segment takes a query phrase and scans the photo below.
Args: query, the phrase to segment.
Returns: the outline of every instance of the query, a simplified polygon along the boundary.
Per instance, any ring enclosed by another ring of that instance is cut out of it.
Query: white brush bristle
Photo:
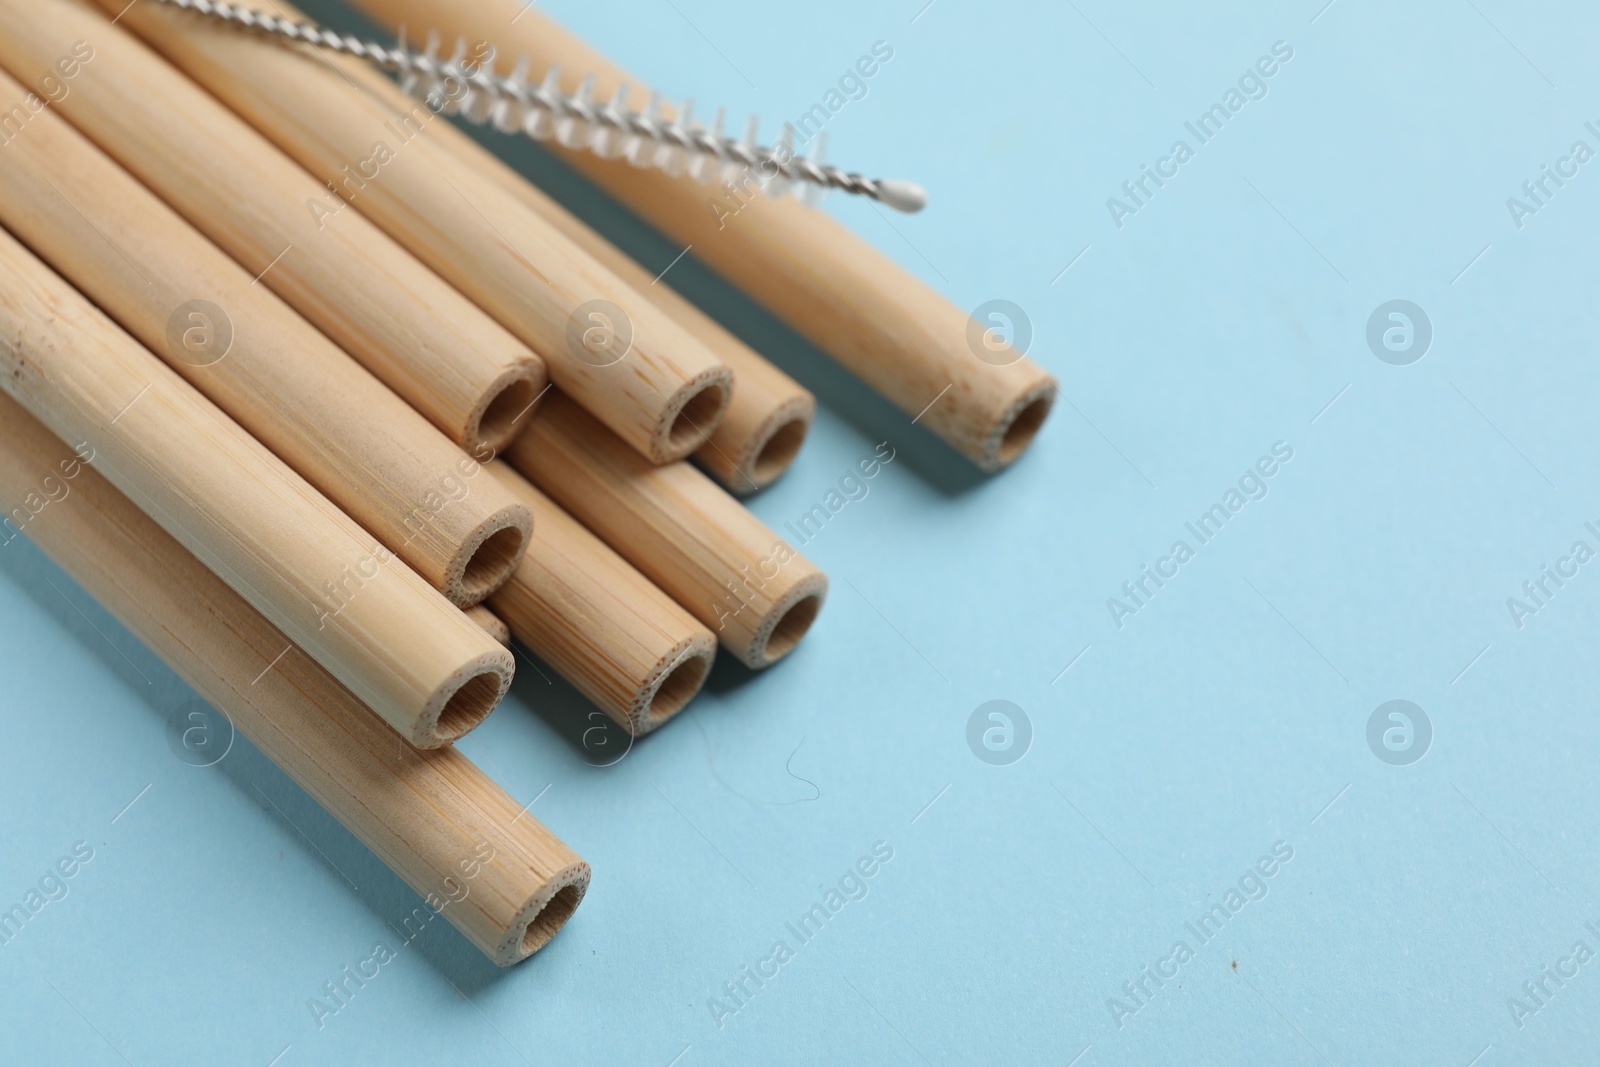
[[[402,89],[440,111],[507,132],[520,130],[534,140],[553,140],[570,149],[590,151],[607,159],[625,158],[632,166],[685,175],[706,185],[721,183],[758,187],[773,197],[796,196],[813,205],[830,187],[872,197],[899,211],[916,212],[926,204],[926,192],[916,183],[892,180],[872,181],[825,164],[821,136],[810,158],[792,155],[794,130],[786,123],[775,147],[763,147],[757,141],[758,121],[753,116],[738,142],[723,135],[724,113],[720,108],[710,129],[692,120],[689,102],[667,123],[661,97],[652,93],[644,112],[628,110],[628,85],[618,85],[608,103],[600,104],[595,99],[596,75],[586,74],[574,95],[561,93],[557,68],[551,67],[537,88],[528,79],[530,61],[523,56],[505,77],[496,73],[496,55],[492,46],[470,55],[467,39],[458,36],[452,56],[441,60],[439,33],[431,32],[421,53],[407,49],[403,27],[396,48],[326,32],[313,24],[272,17],[231,4],[197,0],[155,0],[236,26],[359,58],[398,73]]]

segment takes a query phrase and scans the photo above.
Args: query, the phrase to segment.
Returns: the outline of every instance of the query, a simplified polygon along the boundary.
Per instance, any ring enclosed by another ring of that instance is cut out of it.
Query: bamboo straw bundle
[[[716,641],[711,632],[585,528],[502,462],[493,463],[489,470],[534,511],[536,541],[510,581],[490,601],[520,639],[596,705],[635,736],[650,732],[686,706],[703,685],[715,655]]]
[[[510,462],[544,492],[596,533],[717,635],[721,645],[752,669],[767,667],[790,652],[815,620],[828,587],[825,575],[699,471],[684,463],[650,466],[567,397],[553,392],[506,455]]]
[[[179,377],[142,348],[9,235],[0,231],[0,387],[59,436],[92,447],[107,477],[232,588],[412,743],[425,748],[445,744],[479,724],[500,700],[513,674],[512,658],[429,585]]]
[[[1008,346],[875,249],[831,219],[796,202],[755,196],[735,200],[722,189],[550,143],[568,162],[776,314],[988,472],[1009,464],[1025,449],[1047,416],[1057,385],[1049,373]],[[559,65],[563,90],[575,90],[577,79],[592,76],[591,94],[598,100],[611,100],[619,86],[632,86],[625,105],[639,111],[649,104],[650,90],[523,0],[353,0],[354,4],[391,29],[430,30],[490,46],[500,55],[527,59],[536,78]],[[749,172],[741,177],[746,186],[760,179]]]
[[[543,356],[555,383],[647,458],[658,463],[679,459],[701,445],[722,419],[734,385],[731,373],[713,351],[487,174],[420,135],[435,116],[420,104],[401,110],[352,86],[354,72],[334,66],[339,61],[269,46],[234,29],[154,5],[130,8],[121,20],[232,108],[385,231]],[[361,161],[381,157],[367,181]]]
[[[290,645],[290,637],[244,600],[92,468],[60,465],[71,451],[14,401],[0,394],[0,510],[9,513],[45,476],[72,469],[70,497],[26,525],[27,536],[209,701],[227,713],[238,729],[498,965],[510,965],[542,947],[571,916],[590,883],[589,865],[452,747],[423,753],[396,744],[393,733],[326,669]]]
[[[449,122],[435,122],[433,111],[363,62],[272,44],[181,11],[144,5],[121,20],[284,149],[324,177],[343,164],[336,146],[369,152],[372,132],[400,131],[425,147],[426,164],[437,176],[431,186],[421,165],[412,165],[410,185],[392,184],[387,170],[382,183],[389,198],[372,216],[402,243],[416,234],[420,217],[451,228],[439,215],[438,180],[461,189],[476,188],[483,176],[493,181],[627,286],[649,300],[731,369],[737,382],[726,416],[694,454],[731,491],[748,494],[769,484],[787,468],[803,441],[816,406],[809,393],[652,274],[604,239]],[[494,268],[464,247],[457,250],[455,278],[465,273],[476,284],[465,290],[482,304],[481,273]],[[474,203],[507,226],[521,214],[497,197],[492,211],[474,195]],[[562,390],[595,411],[589,399],[571,388],[552,359],[552,372]],[[299,13],[284,3],[272,5],[279,18],[299,18]],[[394,200],[410,196],[402,216],[396,216]],[[381,198],[356,199],[356,203],[379,203]]]
[[[416,412],[324,337],[61,119],[46,110],[32,120],[26,136],[14,139],[0,160],[0,221],[69,281],[450,599],[463,607],[477,602],[510,577],[530,538],[532,513]],[[21,98],[24,90],[0,73],[0,97]]]
[[[721,613],[691,606],[691,618],[672,610],[667,597],[619,563],[608,563],[603,546],[578,529],[570,540],[589,540],[580,557],[632,590],[633,603],[594,595],[593,580],[576,581],[568,575],[563,588],[558,568],[544,568],[546,588],[560,589],[562,595],[537,604],[524,602],[518,628],[582,691],[631,730],[645,733],[677,711],[698,691],[710,662],[710,638],[692,618],[715,622],[720,628],[727,617],[736,616],[735,624],[724,637],[736,654],[753,665],[765,665],[789,650],[813,618],[826,580],[807,562],[787,569],[796,584],[794,590],[782,589],[756,607],[744,607],[734,583],[716,593],[727,601]],[[372,266],[335,244],[317,248],[324,261],[319,270],[341,276],[357,276]],[[707,483],[703,486],[733,519],[736,532],[733,541],[765,528]],[[751,581],[738,572],[744,558],[732,552],[726,571],[726,582]],[[564,615],[554,608],[583,602],[572,590],[578,589],[589,597],[583,611]],[[164,78],[159,60],[146,56],[154,70],[141,73]],[[715,530],[701,534],[709,541],[725,548]],[[109,48],[102,44],[97,62],[105,64]],[[132,55],[138,46],[125,43],[119,51]],[[615,478],[613,470],[601,470],[597,477]],[[120,31],[107,27],[102,42]],[[715,580],[720,573],[714,566],[707,571]],[[180,149],[184,142],[178,137],[171,144]],[[631,577],[619,578],[619,567]]]
[[[344,203],[178,72],[97,11],[68,0],[0,0],[0,63],[21,83],[34,88],[81,41],[92,59],[78,64],[68,89],[49,105],[455,441],[474,454],[497,449],[514,435],[545,384],[544,366],[532,352],[355,212],[338,211]],[[241,180],[247,175],[249,196],[241,195]]]
[[[25,82],[69,51],[78,58],[71,91],[49,95],[60,119],[37,108],[0,158],[0,220],[105,310],[103,314],[3,232],[0,236],[0,386],[45,427],[0,396],[0,494],[53,448],[47,430],[91,448],[111,485],[88,481],[91,533],[61,520],[58,551],[213,699],[241,713],[252,736],[415,886],[432,886],[487,818],[511,854],[451,918],[498,963],[531,953],[569,916],[587,886],[588,867],[542,827],[514,830],[521,813],[459,757],[395,747],[362,702],[415,746],[441,747],[482,721],[507,689],[513,633],[634,736],[652,731],[685,706],[705,683],[718,643],[753,670],[783,659],[810,628],[827,593],[827,577],[681,456],[691,451],[729,488],[748,492],[776,478],[800,446],[815,407],[808,393],[479,147],[372,70],[169,11],[102,0],[113,21],[77,0],[0,0],[0,64]],[[579,155],[571,160],[833,353],[987,470],[1009,464],[1039,429],[1056,384],[1019,353],[973,342],[971,322],[829,221],[785,202],[749,202],[726,228],[690,181]],[[432,0],[357,0],[366,8],[489,39],[502,30],[540,61],[576,56],[610,84],[617,72],[551,26],[548,42],[522,40],[522,29]],[[457,486],[503,445],[509,460],[420,524],[427,537],[405,536],[437,484]],[[195,300],[222,314],[229,343],[184,344]],[[262,661],[279,674],[258,694],[242,692],[235,676]],[[206,605],[198,618],[164,622],[185,590]],[[911,186],[867,183],[868,194],[890,203]],[[147,38],[165,60],[113,24],[120,19]],[[812,180],[849,184],[852,176],[813,169]],[[546,364],[557,388],[538,409]],[[172,364],[164,367],[107,314]],[[0,74],[0,94],[27,90]],[[152,581],[167,596],[138,599]]]

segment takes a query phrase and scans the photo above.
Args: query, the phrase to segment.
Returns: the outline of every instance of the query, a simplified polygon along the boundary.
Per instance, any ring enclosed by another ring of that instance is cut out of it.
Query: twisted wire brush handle
[[[670,121],[662,119],[660,94],[653,93],[642,112],[626,108],[628,85],[619,85],[610,103],[600,104],[593,97],[593,74],[584,78],[576,94],[559,90],[559,68],[551,67],[540,85],[528,81],[525,58],[507,76],[494,73],[494,49],[469,62],[463,40],[449,59],[438,58],[438,36],[431,36],[425,52],[412,51],[403,40],[393,47],[218,0],[155,0],[161,3],[279,38],[361,58],[384,69],[400,72],[405,90],[475,124],[491,124],[505,133],[521,131],[535,140],[554,139],[568,148],[586,148],[605,158],[626,157],[634,166],[690,175],[703,183],[734,179],[748,170],[760,175],[754,184],[769,195],[782,196],[794,190],[812,204],[829,188],[864,196],[906,213],[922,209],[927,197],[920,185],[906,181],[868,178],[822,162],[826,134],[819,134],[817,147],[810,158],[792,152],[793,128],[787,122],[776,146],[755,143],[756,120],[753,116],[742,140],[723,136],[723,110],[719,109],[710,129],[692,120],[692,102],[687,102]]]

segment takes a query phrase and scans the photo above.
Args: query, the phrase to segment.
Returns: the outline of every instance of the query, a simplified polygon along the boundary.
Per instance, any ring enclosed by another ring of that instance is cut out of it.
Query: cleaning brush
[[[757,144],[758,119],[752,116],[741,139],[724,136],[724,110],[719,108],[709,129],[694,120],[692,100],[666,118],[661,96],[653,92],[642,112],[627,108],[629,85],[619,85],[608,104],[593,99],[594,75],[583,77],[576,94],[559,90],[559,68],[552,66],[538,84],[530,80],[527,59],[520,60],[507,75],[496,74],[493,47],[469,57],[466,41],[459,41],[449,58],[441,58],[439,37],[432,33],[423,52],[410,50],[403,38],[393,47],[217,0],[156,0],[162,3],[283,39],[358,57],[400,74],[404,89],[443,113],[460,115],[465,121],[593,152],[607,159],[624,158],[635,167],[660,169],[672,175],[687,174],[703,184],[735,180],[751,172],[759,189],[775,197],[793,194],[814,205],[828,188],[861,195],[907,213],[922,209],[927,197],[921,186],[907,181],[869,178],[823,163],[826,134],[820,134],[810,158],[793,151],[793,127],[787,122],[775,146]]]

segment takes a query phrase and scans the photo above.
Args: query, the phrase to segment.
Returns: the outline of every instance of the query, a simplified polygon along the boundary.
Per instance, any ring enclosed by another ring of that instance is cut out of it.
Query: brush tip
[[[880,202],[904,213],[914,213],[920,211],[927,203],[927,194],[921,186],[913,182],[898,180],[881,180],[876,183]]]

